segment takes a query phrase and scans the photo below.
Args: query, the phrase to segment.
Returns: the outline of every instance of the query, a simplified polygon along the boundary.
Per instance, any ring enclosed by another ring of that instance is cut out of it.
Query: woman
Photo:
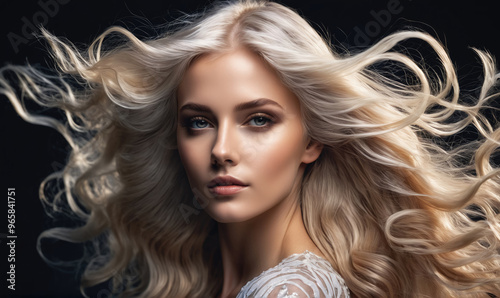
[[[41,186],[43,199],[56,207],[64,200],[86,224],[76,229],[55,228],[40,235],[75,242],[93,241],[97,244],[81,281],[84,288],[114,277],[117,289],[123,296],[166,297],[349,297],[434,297],[499,295],[499,216],[500,198],[499,171],[489,160],[498,148],[500,133],[497,123],[489,123],[480,112],[496,95],[493,90],[497,76],[491,56],[477,50],[484,65],[485,78],[480,95],[472,106],[461,101],[453,65],[442,46],[425,32],[405,31],[388,36],[366,51],[353,55],[336,53],[297,13],[281,5],[264,1],[242,1],[218,5],[199,18],[186,19],[177,28],[156,39],[142,42],[123,28],[111,28],[95,41],[85,54],[45,32],[61,71],[75,77],[77,81],[50,80],[32,68],[7,67],[1,72],[18,74],[25,96],[41,104],[66,109],[70,128],[48,118],[29,116],[12,87],[2,78],[2,90],[25,120],[54,127],[65,136],[73,151],[63,172],[49,176]],[[436,73],[394,49],[409,39],[419,39],[434,49],[441,65]],[[448,151],[428,137],[453,135],[473,123],[482,139]],[[42,192],[60,179],[65,186],[53,201]],[[106,39],[119,33],[129,41],[105,51]],[[472,164],[461,162],[455,155],[475,158]]]

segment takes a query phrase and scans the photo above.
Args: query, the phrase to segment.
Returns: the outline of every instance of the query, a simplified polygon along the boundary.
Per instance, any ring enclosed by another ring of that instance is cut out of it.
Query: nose
[[[218,128],[216,137],[211,156],[212,165],[217,166],[236,165],[239,161],[239,154],[237,149],[238,143],[236,132],[237,128],[232,125],[229,121],[221,122]]]

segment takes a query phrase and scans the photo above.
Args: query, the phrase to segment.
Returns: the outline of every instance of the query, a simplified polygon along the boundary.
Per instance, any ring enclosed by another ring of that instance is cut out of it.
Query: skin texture
[[[244,48],[238,47],[226,53],[204,55],[195,60],[185,74],[178,93],[179,120],[177,134],[179,154],[187,173],[190,184],[206,212],[219,223],[219,228],[224,274],[224,279],[221,297],[234,297],[245,283],[265,270],[278,264],[280,260],[294,253],[300,253],[307,249],[321,255],[304,228],[298,198],[298,191],[306,164],[316,161],[323,147],[308,137],[303,129],[299,102],[295,95],[284,86],[277,75],[259,56]],[[209,181],[220,175],[230,175],[249,185],[234,195],[213,195],[208,188]],[[237,106],[251,101],[265,104],[239,110]],[[204,105],[205,111],[196,109]]]

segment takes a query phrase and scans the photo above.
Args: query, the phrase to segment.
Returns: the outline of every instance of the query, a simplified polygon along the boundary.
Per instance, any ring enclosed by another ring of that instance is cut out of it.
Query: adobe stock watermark
[[[16,221],[16,188],[8,188],[7,191],[6,201],[7,205],[7,232],[8,230],[7,241],[8,252],[7,259],[8,263],[7,280],[8,284],[7,288],[12,291],[15,291],[16,287],[16,242],[17,238]]]
[[[399,0],[389,0],[386,5],[385,9],[382,9],[378,11],[372,10],[369,12],[373,19],[362,26],[355,26],[353,30],[355,34],[353,39],[353,43],[348,42],[343,45],[347,48],[353,45],[359,47],[365,47],[371,44],[371,42],[375,39],[382,33],[382,29],[388,27],[392,20],[393,20],[393,16],[400,14],[403,11],[404,7]]]
[[[192,190],[193,194],[192,201],[192,206],[188,205],[189,204],[182,203],[178,206],[178,210],[181,214],[185,222],[188,224],[190,223],[190,219],[189,218],[193,215],[197,215],[201,212],[200,211],[207,207],[209,203],[209,201],[198,189],[194,188]]]
[[[47,25],[50,19],[54,17],[58,14],[60,10],[60,6],[68,3],[72,0],[39,0],[37,3],[40,9],[37,11],[29,18],[26,16],[21,17],[22,25],[19,32],[12,32],[12,31],[7,34],[7,38],[13,50],[17,54],[21,45],[25,45],[26,44],[35,37],[34,33],[36,33],[39,27]]]

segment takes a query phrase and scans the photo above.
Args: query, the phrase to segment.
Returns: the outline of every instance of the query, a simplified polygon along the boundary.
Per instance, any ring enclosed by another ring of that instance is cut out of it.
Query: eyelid
[[[247,117],[249,118],[247,119],[251,119],[257,117],[266,117],[272,119],[276,118],[272,115],[266,112],[255,112],[257,113],[253,113]]]
[[[212,123],[207,117],[206,117],[198,115],[194,116],[190,116],[180,117],[180,122],[182,127],[185,127],[190,130],[200,130],[204,128],[194,129],[191,126],[194,121],[198,120],[202,120],[208,123],[209,127],[214,125]]]
[[[259,112],[258,112],[249,116],[245,123],[247,123],[252,120],[258,117],[262,117],[268,119],[270,124],[267,124],[263,126],[253,126],[256,127],[260,127],[265,128],[263,127],[268,127],[276,122],[275,117],[267,113]]]
[[[245,124],[258,117],[262,117],[268,119],[267,124],[262,126],[251,125],[253,128],[262,129],[268,128],[277,122],[277,117],[267,112],[257,112],[248,116],[244,123]],[[195,129],[190,126],[194,121],[198,120],[202,120],[208,123],[209,127],[213,127],[212,121],[205,116],[197,115],[191,116],[180,117],[182,126],[194,131],[199,131],[205,128],[201,128]]]

